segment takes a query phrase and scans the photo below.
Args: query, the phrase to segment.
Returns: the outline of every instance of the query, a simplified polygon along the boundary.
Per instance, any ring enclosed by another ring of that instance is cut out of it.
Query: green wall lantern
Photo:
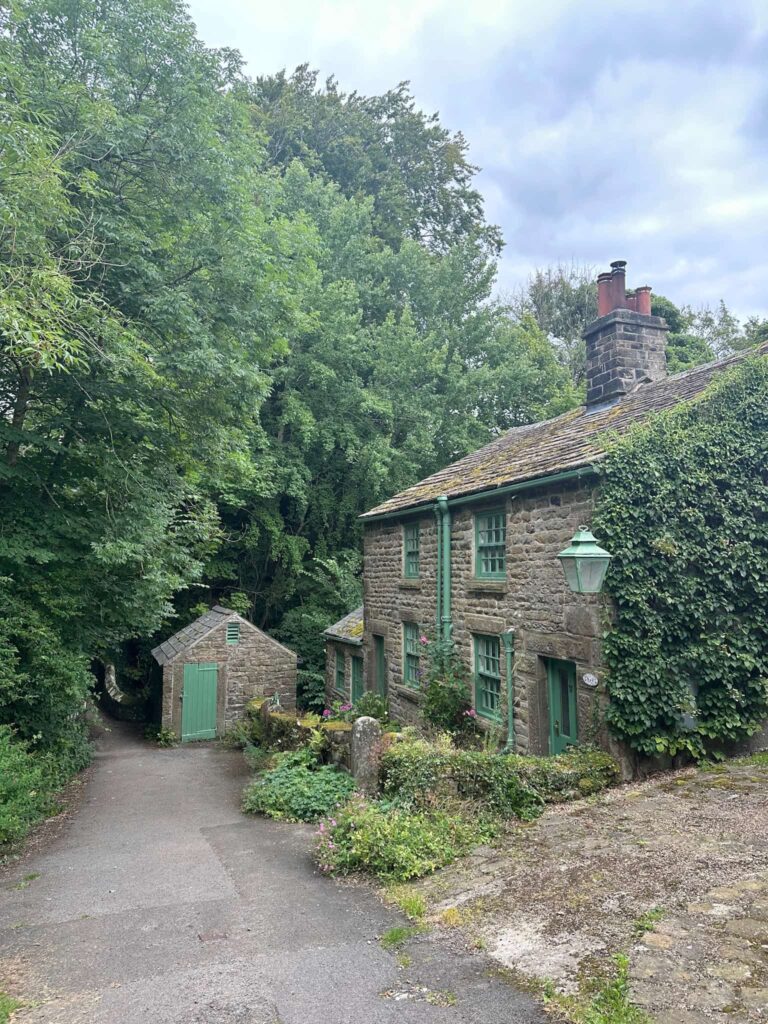
[[[571,590],[577,593],[600,593],[611,557],[609,553],[597,545],[594,536],[585,526],[581,526],[572,539],[570,546],[559,553],[558,557],[562,565],[567,582]]]

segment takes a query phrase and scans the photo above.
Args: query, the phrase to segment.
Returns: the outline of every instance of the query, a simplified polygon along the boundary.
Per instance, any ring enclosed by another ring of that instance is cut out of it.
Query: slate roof
[[[175,634],[150,652],[159,664],[166,665],[175,659],[178,655],[187,650],[196,642],[234,616],[240,620],[239,615],[232,610],[216,604],[207,612]]]
[[[338,640],[357,645],[361,644],[364,625],[363,617],[365,609],[361,606],[351,612],[336,623],[325,630],[323,635],[331,639]]]
[[[441,495],[455,498],[594,464],[606,455],[599,443],[600,435],[610,431],[624,432],[633,424],[699,395],[710,383],[715,376],[749,356],[768,354],[768,342],[756,348],[655,381],[641,384],[632,392],[610,405],[577,408],[553,419],[512,429],[482,448],[441,470],[384,502],[363,515],[362,519],[405,510],[433,502]]]

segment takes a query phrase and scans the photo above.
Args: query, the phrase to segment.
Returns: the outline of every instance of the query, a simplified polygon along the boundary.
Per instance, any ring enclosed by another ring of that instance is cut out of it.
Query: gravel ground
[[[418,889],[427,897],[432,921],[456,920],[456,907],[471,941],[486,948],[501,965],[527,976],[552,979],[563,992],[577,991],[580,979],[599,973],[617,951],[628,951],[632,962],[632,997],[660,1024],[702,1024],[713,1021],[743,1024],[768,1020],[768,766],[733,762],[703,772],[692,769],[615,790],[598,798],[549,809],[539,822],[514,828],[498,849],[482,849],[462,863],[418,884]]]

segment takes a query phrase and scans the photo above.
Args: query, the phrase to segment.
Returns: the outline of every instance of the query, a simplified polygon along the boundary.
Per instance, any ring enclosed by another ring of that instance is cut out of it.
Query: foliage
[[[763,612],[768,594],[768,482],[764,471],[768,460],[768,360],[751,358],[715,382],[701,398],[658,417],[613,444],[602,466],[603,482],[592,529],[614,556],[607,583],[617,611],[604,645],[610,699],[607,715],[615,734],[645,755],[688,753],[696,757],[757,731],[768,715],[768,627]]]
[[[332,813],[337,806],[345,803],[354,790],[354,782],[348,774],[330,766],[319,766],[311,753],[306,748],[295,752],[279,754],[275,760],[275,766],[269,769],[247,786],[243,793],[242,810],[251,813],[261,813],[277,819],[312,822]]]
[[[619,772],[616,762],[605,752],[583,747],[549,758],[497,754],[485,751],[456,749],[449,741],[431,743],[422,739],[406,739],[389,746],[382,755],[381,773],[385,796],[409,807],[429,807],[449,805],[454,798],[471,802],[475,808],[505,818],[517,817],[528,821],[541,813],[544,802],[557,802],[594,793],[617,781]]]
[[[380,942],[383,948],[389,950],[398,948],[410,939],[416,936],[422,930],[417,926],[396,926],[387,930],[381,937]]]
[[[146,728],[144,733],[145,739],[155,742],[160,748],[171,748],[179,744],[179,737],[172,729],[155,725],[151,725]]]
[[[21,1008],[24,1004],[10,996],[6,993],[0,990],[0,1024],[7,1024],[10,1020],[13,1012]]]
[[[372,691],[365,691],[354,704],[345,700],[334,701],[330,708],[324,708],[323,717],[330,720],[353,722],[364,716],[375,718],[389,728],[392,724],[388,720],[389,708],[387,699]]]
[[[361,797],[356,797],[338,811],[332,821],[322,822],[316,835],[315,857],[321,871],[332,874],[345,874],[357,871],[367,871],[386,881],[405,881],[434,871],[470,851],[472,847],[491,838],[494,831],[492,825],[480,818],[471,821],[440,811],[410,811],[391,805],[367,801]]]
[[[325,695],[325,675],[321,672],[311,671],[300,669],[297,675],[297,703],[300,708],[315,713],[322,713],[326,706]],[[324,624],[327,626],[327,619]]]
[[[545,1003],[553,1005],[573,1024],[652,1024],[651,1018],[631,1002],[629,980],[629,961],[625,955],[619,954],[613,957],[616,969],[612,976],[606,979],[599,979],[575,996],[565,996],[557,994],[551,988],[545,994]]]
[[[467,666],[457,654],[453,644],[437,639],[427,646],[428,665],[426,674],[422,681],[423,698],[421,704],[421,715],[426,724],[439,731],[454,734],[476,734],[476,717],[471,706],[471,691]]]
[[[413,891],[410,886],[402,885],[390,886],[386,894],[387,900],[397,905],[404,914],[413,920],[420,920],[425,916],[427,908],[426,898],[420,893]]]
[[[15,738],[9,726],[0,726],[0,846],[21,840],[35,822],[53,811],[54,805],[44,763],[29,752],[27,745]]]

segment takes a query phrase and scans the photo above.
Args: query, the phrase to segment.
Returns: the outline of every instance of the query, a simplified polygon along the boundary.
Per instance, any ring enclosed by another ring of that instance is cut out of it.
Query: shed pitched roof
[[[351,612],[336,623],[325,630],[323,635],[331,639],[359,645],[362,641],[362,636],[364,628],[364,608],[361,606]]]
[[[362,519],[410,509],[433,502],[441,495],[455,498],[590,465],[606,455],[597,438],[609,431],[625,432],[632,424],[699,395],[711,382],[715,376],[749,356],[768,354],[768,342],[753,349],[652,382],[644,383],[619,401],[606,406],[576,408],[554,419],[512,429],[487,445],[394,496],[363,515]]]
[[[170,663],[180,654],[187,650],[206,635],[233,617],[246,622],[236,612],[219,605],[215,606],[152,650],[151,654],[159,664],[164,665]]]

